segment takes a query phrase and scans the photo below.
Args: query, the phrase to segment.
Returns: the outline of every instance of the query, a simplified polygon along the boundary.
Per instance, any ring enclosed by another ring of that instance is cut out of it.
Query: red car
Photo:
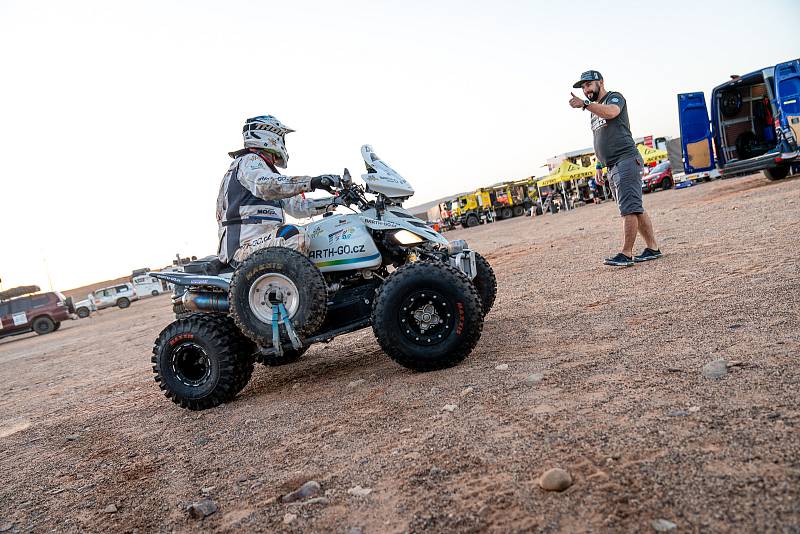
[[[642,177],[642,189],[644,193],[648,193],[658,189],[666,190],[672,188],[674,184],[672,173],[671,165],[669,161],[665,161],[655,166],[650,172],[650,173]]]
[[[56,292],[47,292],[15,297],[0,301],[0,338],[12,335],[33,331],[41,335],[49,333],[58,329],[62,321],[69,319],[73,312],[71,299],[65,298],[63,294]],[[2,293],[9,295],[11,290]],[[4,295],[0,294],[0,300]]]

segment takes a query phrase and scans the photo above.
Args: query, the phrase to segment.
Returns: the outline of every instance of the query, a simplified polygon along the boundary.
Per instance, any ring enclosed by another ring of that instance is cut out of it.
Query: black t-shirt
[[[626,102],[623,96],[617,92],[608,92],[604,98],[597,103],[616,105],[620,107],[620,114],[613,119],[607,120],[599,117],[592,112],[591,117],[591,124],[594,140],[594,147],[598,160],[609,167],[626,158],[635,156],[638,152],[631,134]]]

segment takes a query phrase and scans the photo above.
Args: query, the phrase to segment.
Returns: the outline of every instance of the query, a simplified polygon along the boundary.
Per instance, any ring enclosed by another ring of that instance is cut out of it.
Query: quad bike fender
[[[164,273],[160,272],[151,272],[146,275],[159,279],[164,280],[177,285],[184,286],[210,286],[228,291],[230,284],[230,280],[226,278],[218,276],[210,276],[187,273],[175,272]]]

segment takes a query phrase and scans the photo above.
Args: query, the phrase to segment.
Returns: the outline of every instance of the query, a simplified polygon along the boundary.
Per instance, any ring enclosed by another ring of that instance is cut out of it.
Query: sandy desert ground
[[[497,532],[585,532],[654,531],[674,526],[677,532],[800,532],[800,303],[800,178],[772,183],[759,174],[645,196],[666,257],[625,270],[603,267],[601,257],[616,251],[622,227],[612,203],[536,218],[521,218],[448,234],[468,241],[491,261],[498,276],[499,294],[474,354],[454,369],[419,375],[398,366],[381,352],[369,329],[312,348],[299,363],[278,368],[258,366],[250,384],[235,401],[203,413],[184,411],[162,396],[152,378],[150,351],[156,335],[172,318],[167,295],[70,323],[48,336],[26,335],[0,340],[0,532]],[[570,472],[574,483],[564,492],[545,492],[537,482],[542,472],[557,466]],[[322,488],[314,498],[286,504],[281,497],[312,479]],[[218,510],[201,520],[189,516],[188,506],[209,499]],[[727,374],[718,380],[703,376],[704,364],[725,358]]]

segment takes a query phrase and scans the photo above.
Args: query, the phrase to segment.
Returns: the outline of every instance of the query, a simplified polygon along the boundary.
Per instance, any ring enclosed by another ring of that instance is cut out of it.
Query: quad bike
[[[311,247],[307,256],[282,246],[259,249],[234,269],[213,257],[186,265],[183,272],[148,273],[176,285],[173,303],[177,319],[163,330],[155,342],[152,359],[155,378],[167,397],[187,409],[206,409],[230,400],[247,385],[256,361],[273,366],[297,361],[312,344],[331,341],[336,336],[371,326],[381,348],[398,364],[419,372],[451,367],[462,361],[475,347],[481,335],[484,318],[495,302],[496,278],[488,262],[463,241],[449,241],[400,206],[415,192],[408,182],[378,157],[367,144],[360,149],[367,168],[363,186],[353,182],[347,168],[328,212],[304,228]],[[337,207],[345,207],[354,213],[334,212]]]

